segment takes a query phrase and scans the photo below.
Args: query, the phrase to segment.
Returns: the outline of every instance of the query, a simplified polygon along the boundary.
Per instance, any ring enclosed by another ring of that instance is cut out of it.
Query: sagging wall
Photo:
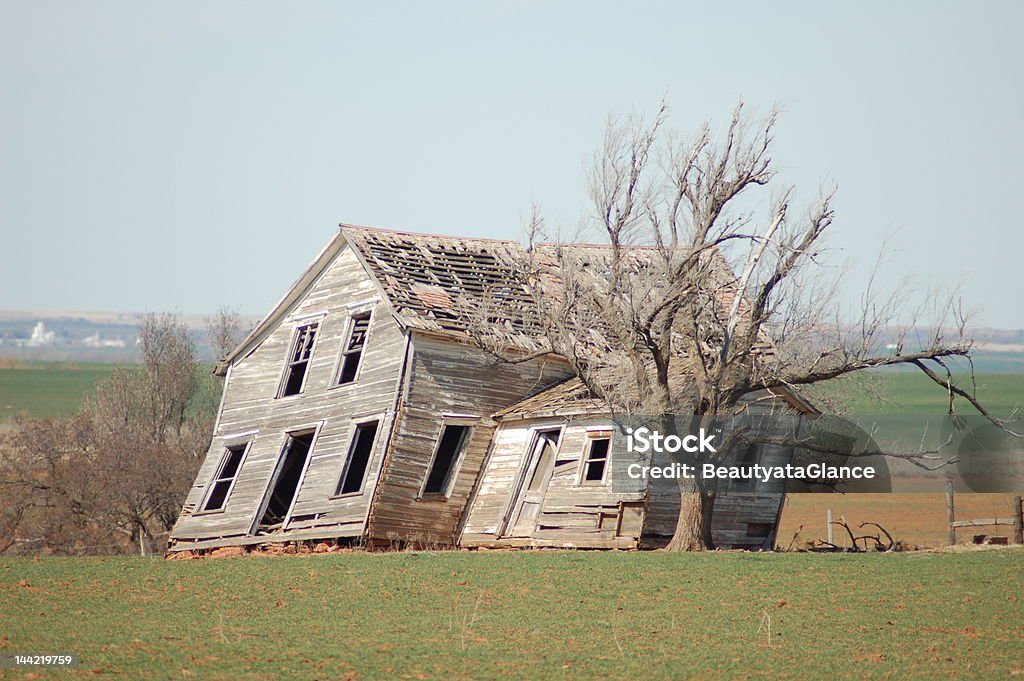
[[[245,543],[281,453],[286,432],[306,427],[319,428],[290,519],[279,538],[288,539],[361,535],[392,420],[393,404],[405,348],[405,335],[380,300],[376,288],[349,249],[344,249],[297,305],[259,345],[230,369],[218,425],[213,441],[171,536],[174,550],[216,545]],[[338,483],[357,421],[376,416],[381,419],[361,494],[331,499]],[[302,394],[276,398],[297,326],[320,314],[321,318]],[[372,309],[372,318],[357,381],[347,385],[335,386],[341,344],[345,339],[351,313]],[[252,440],[223,511],[198,512],[227,445]]]
[[[463,512],[489,448],[495,424],[490,415],[572,374],[564,360],[541,358],[517,364],[501,363],[474,346],[414,331],[411,336],[412,355],[390,452],[383,471],[368,523],[367,534],[370,541],[377,543],[402,542],[448,546],[456,543],[456,534]],[[472,427],[469,441],[464,448],[450,495],[446,498],[420,495],[447,415],[449,423],[465,423]],[[465,421],[457,416],[474,418]]]
[[[460,542],[462,546],[550,546],[600,548],[635,548],[640,540],[645,494],[640,485],[612,485],[612,478],[623,481],[628,460],[622,455],[623,437],[607,416],[582,416],[576,418],[516,420],[502,423],[496,433],[493,447],[467,516]],[[530,456],[537,433],[554,428],[562,428],[553,468],[537,513],[535,527],[525,536],[510,526],[525,477],[530,474]],[[604,480],[600,482],[584,482],[582,467],[590,436],[608,431],[612,438],[611,454]]]

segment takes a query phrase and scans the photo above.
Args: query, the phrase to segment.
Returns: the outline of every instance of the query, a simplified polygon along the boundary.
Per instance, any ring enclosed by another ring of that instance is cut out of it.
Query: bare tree
[[[99,385],[73,420],[24,422],[0,443],[0,504],[8,510],[0,515],[0,530],[10,540],[0,543],[0,550],[47,550],[60,553],[116,552],[134,545],[143,555],[161,550],[209,443],[216,403],[206,398],[193,342],[185,325],[172,315],[148,315],[140,326],[141,366],[118,368]]]
[[[204,398],[208,391],[200,381],[195,345],[186,326],[173,315],[147,315],[140,326],[139,338],[143,365],[135,368],[117,370],[99,386],[88,404],[86,414],[92,419],[96,457],[95,468],[102,472],[108,483],[106,491],[99,500],[103,508],[96,510],[120,531],[129,535],[144,554],[156,549],[172,527],[183,498],[208,446],[215,405]]]
[[[216,360],[220,360],[227,356],[238,344],[246,333],[241,316],[238,311],[222,304],[212,316],[206,319],[206,325],[207,341],[214,351]]]
[[[87,407],[103,426],[112,430],[124,430],[131,427],[144,429],[146,437],[162,443],[171,434],[178,433],[185,423],[187,410],[197,387],[198,365],[195,346],[185,325],[174,316],[150,314],[144,317],[139,328],[139,344],[142,363],[137,367],[117,367],[107,381],[102,382],[88,400]]]
[[[523,264],[533,296],[541,346],[532,354],[555,353],[566,358],[589,389],[617,412],[645,416],[663,431],[673,429],[672,414],[693,414],[694,423],[705,427],[738,414],[751,394],[793,391],[881,366],[908,364],[917,367],[955,399],[961,399],[1002,428],[1008,425],[987,412],[971,393],[955,386],[944,358],[967,356],[972,345],[956,294],[938,298],[927,319],[902,289],[886,298],[866,290],[859,319],[844,318],[833,301],[840,282],[822,267],[823,238],[833,225],[832,191],[826,193],[802,215],[793,208],[794,187],[780,189],[761,220],[752,207],[777,177],[771,155],[777,112],[754,121],[740,104],[720,137],[706,123],[691,140],[684,140],[666,130],[666,106],[650,118],[611,119],[587,175],[593,212],[584,219],[582,233],[597,233],[603,245],[591,248],[558,241],[547,243],[543,221],[535,210],[528,229],[528,247]],[[681,510],[670,550],[699,550],[711,547],[711,518],[716,492],[698,479],[681,479]],[[498,313],[488,309],[473,334],[482,346],[507,360],[514,360],[493,330]],[[941,455],[924,451],[899,455],[925,468],[943,463]]]

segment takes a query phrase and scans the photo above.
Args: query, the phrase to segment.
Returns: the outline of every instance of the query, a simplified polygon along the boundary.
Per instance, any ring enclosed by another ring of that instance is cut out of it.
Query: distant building
[[[46,347],[54,345],[56,341],[56,336],[55,332],[46,330],[44,322],[40,321],[36,324],[28,341],[24,344],[29,347]]]
[[[125,348],[126,344],[124,340],[120,339],[101,339],[98,330],[96,333],[83,339],[82,343],[85,347],[94,348]]]

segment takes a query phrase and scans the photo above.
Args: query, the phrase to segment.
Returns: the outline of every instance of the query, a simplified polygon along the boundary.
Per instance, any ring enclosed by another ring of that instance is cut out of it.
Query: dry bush
[[[96,388],[79,414],[68,420],[25,420],[0,440],[0,552],[77,554],[139,551],[143,555],[161,551],[209,444],[216,407],[211,396],[214,392],[200,375],[195,347],[184,324],[171,315],[149,315],[140,327],[140,347],[143,361],[139,366],[118,368]]]

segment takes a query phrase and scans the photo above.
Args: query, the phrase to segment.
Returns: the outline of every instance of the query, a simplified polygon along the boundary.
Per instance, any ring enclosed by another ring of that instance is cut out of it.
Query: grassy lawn
[[[300,557],[178,561],[138,558],[88,558],[0,559],[0,649],[4,652],[70,652],[82,656],[79,669],[36,672],[43,678],[89,678],[106,675],[135,679],[542,678],[823,678],[1006,678],[1024,673],[1024,612],[1019,591],[1024,549],[948,553],[848,555],[774,554],[691,554],[536,551],[532,552],[341,554]]]

